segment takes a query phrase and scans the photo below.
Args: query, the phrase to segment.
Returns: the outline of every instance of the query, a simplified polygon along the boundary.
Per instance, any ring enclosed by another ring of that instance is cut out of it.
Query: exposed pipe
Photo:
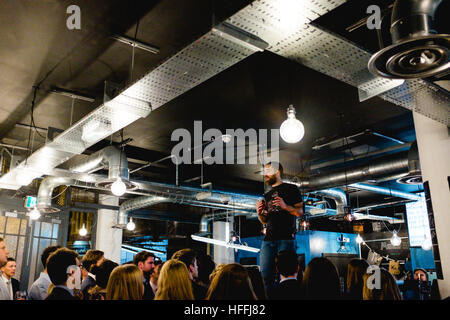
[[[120,225],[126,225],[128,222],[128,212],[142,208],[151,206],[160,203],[171,202],[171,199],[155,195],[153,196],[143,196],[131,199],[124,202],[120,205],[117,223]]]
[[[411,193],[401,191],[389,188],[372,185],[367,184],[363,183],[353,183],[355,184],[350,184],[349,187],[356,188],[362,190],[370,191],[376,193],[393,196],[416,201],[421,199],[421,197],[422,196]]]
[[[107,165],[109,169],[108,174],[108,179],[112,181],[118,178],[128,181],[129,177],[128,163],[126,155],[122,153],[119,149],[113,146],[109,146],[105,148],[96,152],[84,159],[80,161],[75,164],[70,166],[69,170],[76,172],[87,172],[102,165],[106,166]]]
[[[75,183],[75,180],[71,178],[65,177],[48,176],[42,180],[38,191],[37,204],[36,206],[39,211],[45,213],[55,212],[60,211],[53,207],[51,202],[52,198],[53,189],[61,185],[71,185]]]
[[[347,200],[346,193],[342,190],[338,188],[333,188],[331,189],[326,189],[314,191],[311,193],[325,197],[330,198],[334,200],[336,204],[336,208],[337,214],[344,214],[344,209],[347,205]]]
[[[367,206],[356,208],[354,208],[354,211],[357,212],[361,212],[368,211],[380,208],[387,207],[391,207],[401,205],[403,205],[410,202],[412,202],[415,200],[411,200],[405,199],[407,200],[394,201],[377,204]]]

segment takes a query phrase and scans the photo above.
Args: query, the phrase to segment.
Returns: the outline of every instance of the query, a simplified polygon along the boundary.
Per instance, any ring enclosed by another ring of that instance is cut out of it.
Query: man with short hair
[[[206,296],[207,290],[206,288],[196,283],[198,276],[198,267],[197,256],[196,252],[192,249],[186,248],[176,252],[172,255],[172,259],[176,259],[182,261],[187,267],[191,281],[195,300],[204,300]]]
[[[297,254],[293,251],[284,250],[284,251],[279,252],[275,259],[276,268],[281,277],[280,281],[278,285],[274,290],[272,298],[278,300],[302,300],[302,293],[301,284],[297,277],[299,272],[300,268],[297,257]]]
[[[78,300],[75,296],[73,289],[80,289],[81,283],[81,276],[80,263],[78,259],[78,252],[65,248],[60,248],[50,255],[47,262],[47,272],[54,286],[51,292],[45,300]]]
[[[260,222],[267,225],[265,236],[262,242],[260,254],[260,261],[261,271],[266,287],[268,296],[273,288],[275,283],[275,257],[280,251],[287,250],[295,251],[296,217],[300,217],[304,215],[304,205],[301,194],[297,186],[282,182],[283,168],[279,162],[270,162],[264,165],[264,178],[266,185],[272,186],[270,190],[264,194],[264,200],[259,200],[256,205],[257,214]]]
[[[47,297],[48,289],[51,283],[50,277],[48,276],[47,269],[47,261],[50,255],[57,250],[61,248],[61,246],[57,245],[55,246],[50,246],[45,248],[41,255],[41,262],[43,266],[44,270],[40,274],[39,278],[34,281],[29,290],[28,296],[28,300],[43,300]]]
[[[96,279],[95,275],[90,272],[93,266],[100,266],[105,259],[103,251],[93,249],[89,249],[86,253],[82,258],[82,276],[83,280],[81,286],[81,290],[83,294],[83,297],[88,298],[88,290],[96,285]]]
[[[3,238],[0,237],[0,268],[4,266],[7,262],[9,252],[8,251],[6,247],[6,245],[3,239]],[[6,285],[5,282],[0,280],[0,300],[12,300],[13,298],[10,293],[9,289]],[[0,269],[0,276],[2,276],[2,273]]]
[[[146,251],[142,251],[135,255],[133,262],[141,271],[143,276],[144,290],[143,300],[154,300],[154,295],[153,291],[149,282],[150,280],[149,278],[154,269],[155,265],[155,256],[153,253]]]
[[[12,298],[15,299],[16,293],[19,289],[20,288],[20,284],[18,280],[13,278],[15,274],[16,270],[16,262],[14,258],[9,257],[7,258],[7,262],[1,269],[2,273],[1,277],[5,283],[9,290],[9,292]]]

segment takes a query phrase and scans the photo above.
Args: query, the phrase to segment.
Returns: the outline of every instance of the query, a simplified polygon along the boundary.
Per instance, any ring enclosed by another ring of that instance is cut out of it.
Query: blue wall
[[[305,254],[305,265],[307,265],[312,258],[322,256],[322,253],[330,253],[359,254],[359,246],[355,240],[358,234],[338,233],[333,232],[315,231],[308,230],[297,233],[295,238],[297,247],[297,254]],[[241,258],[250,257],[256,257],[258,266],[260,264],[259,257],[259,253],[255,253],[239,250],[235,254],[235,261],[239,263]],[[263,236],[257,236],[259,237],[241,238],[242,242],[246,242],[251,247],[261,248],[261,243],[263,239]],[[349,238],[350,242],[345,243],[345,251],[339,251],[340,247],[340,243],[337,239],[342,235],[343,234],[345,238]]]

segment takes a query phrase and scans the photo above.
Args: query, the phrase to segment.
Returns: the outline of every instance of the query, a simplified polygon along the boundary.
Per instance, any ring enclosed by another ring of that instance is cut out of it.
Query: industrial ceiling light
[[[121,179],[120,176],[111,186],[111,190],[113,194],[117,196],[121,196],[125,193],[126,189],[126,185],[125,184]]]
[[[198,241],[212,244],[240,250],[248,251],[256,253],[260,251],[260,249],[247,246],[248,245],[234,244],[221,240],[213,239],[195,235],[191,235],[191,239]]]
[[[288,119],[283,122],[280,127],[280,134],[283,140],[288,143],[296,143],[300,141],[303,137],[305,132],[302,122],[298,120],[295,116],[296,112],[294,106],[290,105],[287,110],[287,117]]]
[[[356,242],[356,243],[360,244],[364,242],[363,238],[360,236],[360,235],[359,233],[355,240]]]
[[[401,239],[398,237],[397,232],[398,231],[394,231],[393,234],[392,239],[391,237],[390,241],[393,246],[400,246],[401,242]]]
[[[39,219],[41,215],[39,211],[35,206],[30,212],[29,215],[30,219],[35,220]]]
[[[227,144],[228,143],[231,141],[232,137],[230,134],[225,134],[221,136],[222,141]]]
[[[352,211],[350,207],[348,207],[348,206],[344,208],[345,216],[344,214],[344,219],[349,222],[351,222],[355,220],[355,216],[354,216]]]
[[[135,224],[130,216],[130,221],[128,222],[126,226],[127,230],[131,231],[135,230]]]
[[[84,237],[85,236],[86,236],[88,232],[85,226],[85,225],[84,223],[82,227],[79,231],[79,235]]]

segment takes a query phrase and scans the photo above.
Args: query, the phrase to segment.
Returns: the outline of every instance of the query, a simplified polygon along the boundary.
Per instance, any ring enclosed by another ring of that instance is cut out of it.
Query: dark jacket
[[[45,300],[78,300],[78,299],[70,294],[70,292],[69,292],[63,288],[55,287],[47,297]]]
[[[204,286],[199,285],[193,281],[191,281],[195,300],[204,300],[206,296],[207,292],[207,288],[203,287]]]
[[[143,300],[153,300],[155,296],[151,286],[149,280],[145,279],[144,282],[144,291]]]
[[[20,283],[17,279],[11,278],[11,282],[13,293],[13,298],[14,300],[16,296],[16,292],[20,290]]]
[[[272,297],[275,300],[301,300],[302,298],[302,289],[301,284],[298,280],[294,279],[289,279],[282,282],[273,290]]]

